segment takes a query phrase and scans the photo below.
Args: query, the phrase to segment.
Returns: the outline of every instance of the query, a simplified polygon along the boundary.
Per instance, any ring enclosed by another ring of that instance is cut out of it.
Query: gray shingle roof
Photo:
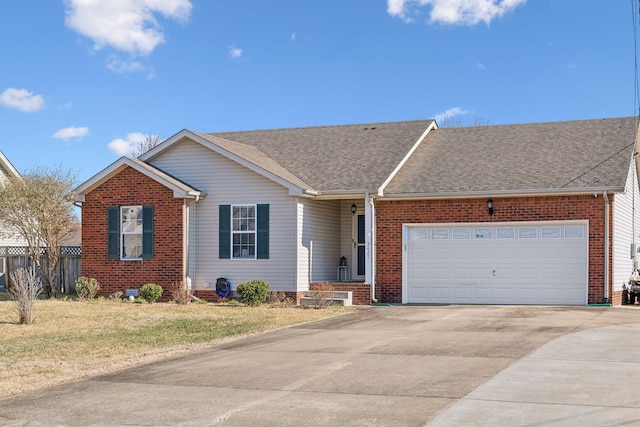
[[[206,134],[193,132],[215,145],[273,174],[286,181],[303,189],[310,189],[311,187],[308,183],[304,182],[281,165],[268,156],[257,147],[250,145],[218,137],[212,134]]]
[[[637,117],[513,125],[450,128],[441,128],[430,132],[426,139],[396,176],[385,189],[385,196],[431,195],[436,196],[490,193],[560,192],[594,189],[621,189],[625,184],[633,152],[638,124]]]
[[[291,174],[317,191],[326,192],[341,192],[374,191],[378,189],[401,161],[433,121],[429,120],[414,121],[285,129],[201,134],[209,139],[215,137],[237,142],[258,148],[260,152],[246,153],[259,161],[259,157],[264,154]]]

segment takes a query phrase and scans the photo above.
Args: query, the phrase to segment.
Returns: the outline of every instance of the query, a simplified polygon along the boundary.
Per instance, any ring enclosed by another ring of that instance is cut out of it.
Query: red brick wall
[[[602,197],[594,198],[590,195],[583,196],[499,198],[493,198],[495,211],[493,216],[488,215],[486,202],[488,198],[476,199],[467,199],[400,201],[380,201],[376,203],[377,226],[376,245],[377,268],[376,275],[376,298],[382,302],[398,303],[402,301],[402,225],[410,223],[502,222],[521,221],[576,220],[589,220],[589,269],[588,276],[589,286],[588,295],[589,303],[603,303],[604,293],[604,201]],[[613,227],[613,218],[610,214],[610,234]],[[610,255],[613,250],[610,243]]]
[[[163,299],[168,297],[168,286],[173,282],[181,280],[183,273],[183,201],[173,197],[173,191],[131,168],[127,168],[86,195],[82,208],[82,275],[96,278],[100,286],[100,295],[109,295],[117,291],[123,292],[129,288],[139,288],[146,283],[156,283],[164,288]],[[107,258],[107,207],[112,206],[128,206],[131,205],[154,205],[154,258],[137,261],[124,261]]]

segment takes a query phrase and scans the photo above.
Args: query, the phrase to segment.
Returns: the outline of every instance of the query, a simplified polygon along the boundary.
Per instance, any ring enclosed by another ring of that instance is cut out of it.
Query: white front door
[[[588,279],[588,224],[584,221],[558,221],[554,222],[484,224],[439,224],[407,225],[403,227],[404,250],[403,257],[403,303],[518,304],[563,305],[585,305],[587,301]]]

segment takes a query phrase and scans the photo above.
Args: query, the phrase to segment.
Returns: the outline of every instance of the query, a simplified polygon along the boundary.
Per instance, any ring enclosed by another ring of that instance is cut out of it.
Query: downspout
[[[190,290],[191,286],[188,268],[189,268],[189,241],[190,219],[190,208],[188,199],[184,199],[184,211],[185,219],[184,217],[183,244],[183,284],[186,291]]]
[[[610,240],[609,225],[610,218],[609,217],[609,208],[610,202],[608,196],[607,191],[603,191],[603,196],[605,203],[605,237],[604,260],[604,269],[605,267],[604,276],[604,303],[609,303],[609,241]]]
[[[371,299],[372,303],[378,302],[375,296],[376,270],[376,222],[375,203],[375,199],[367,194],[366,199],[370,206],[371,218],[371,230],[370,228],[371,236],[371,266],[370,264],[371,272]]]

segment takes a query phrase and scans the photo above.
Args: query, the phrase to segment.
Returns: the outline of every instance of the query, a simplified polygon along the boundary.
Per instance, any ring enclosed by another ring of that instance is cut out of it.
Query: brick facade
[[[382,302],[400,303],[402,299],[402,225],[413,223],[465,223],[526,221],[589,220],[589,250],[588,299],[589,303],[601,303],[604,299],[604,201],[602,197],[594,198],[590,195],[577,196],[493,198],[495,210],[492,216],[488,215],[486,202],[487,198],[475,199],[425,200],[387,201],[381,200],[376,203],[376,249],[377,266],[376,277],[376,298]],[[613,216],[610,214],[610,237],[613,229]],[[617,299],[609,285],[610,295]],[[612,270],[612,259],[610,255],[610,270]],[[610,254],[613,252],[610,241]]]
[[[152,179],[128,167],[87,194],[82,206],[82,222],[83,226],[82,241],[82,275],[96,278],[100,285],[100,295],[107,296],[118,291],[123,292],[129,288],[139,288],[146,283],[156,283],[164,288],[163,300],[168,297],[168,287],[171,283],[180,281],[183,276],[183,200],[172,197],[174,192]],[[107,207],[112,206],[130,206],[133,205],[154,205],[154,258],[135,261],[127,261],[107,258]]]

